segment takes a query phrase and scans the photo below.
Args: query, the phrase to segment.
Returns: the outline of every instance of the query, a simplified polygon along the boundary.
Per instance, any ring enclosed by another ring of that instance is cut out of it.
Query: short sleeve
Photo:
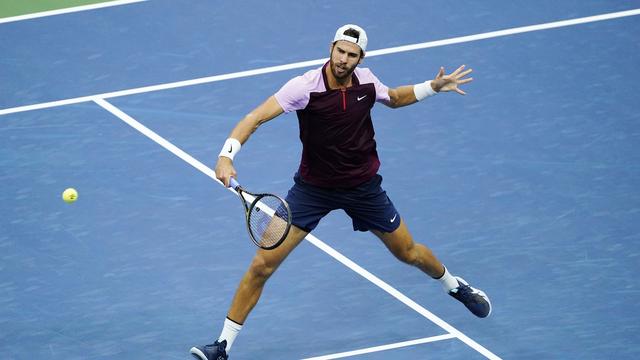
[[[274,96],[282,108],[286,113],[303,109],[307,106],[310,97],[308,89],[308,80],[303,76],[298,76],[288,81]]]
[[[368,83],[373,83],[375,88],[376,94],[376,101],[381,102],[386,104],[390,103],[389,88],[385,85],[372,73],[370,69],[366,68],[362,68],[360,69],[356,69],[358,78],[361,84]]]

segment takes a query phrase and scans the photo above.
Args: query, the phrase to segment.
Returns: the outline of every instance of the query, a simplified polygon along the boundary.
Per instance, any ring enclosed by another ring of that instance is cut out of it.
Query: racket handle
[[[235,179],[234,177],[230,177],[229,182],[230,187],[234,189],[238,188],[240,185]]]

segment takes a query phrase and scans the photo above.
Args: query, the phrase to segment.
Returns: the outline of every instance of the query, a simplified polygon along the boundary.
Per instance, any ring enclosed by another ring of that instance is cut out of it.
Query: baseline
[[[0,115],[15,113],[92,101],[96,98],[104,99],[177,88],[252,76],[320,65],[324,64],[329,58],[312,60],[237,72],[180,81],[141,87],[67,99],[47,102],[10,108],[0,109]],[[481,40],[543,30],[614,19],[631,16],[640,15],[640,8],[630,10],[573,19],[507,29],[453,38],[369,51],[366,57],[379,56],[461,43]]]
[[[107,1],[99,3],[52,10],[33,13],[3,18],[0,18],[0,24],[33,19],[64,14],[110,7],[130,4],[134,3],[148,1],[146,0],[114,0],[112,1]]]

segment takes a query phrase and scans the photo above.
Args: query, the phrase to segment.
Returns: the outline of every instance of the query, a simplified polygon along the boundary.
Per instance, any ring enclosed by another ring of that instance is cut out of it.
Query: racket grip
[[[234,177],[230,177],[229,182],[230,187],[234,189],[238,188],[240,185],[235,179]]]

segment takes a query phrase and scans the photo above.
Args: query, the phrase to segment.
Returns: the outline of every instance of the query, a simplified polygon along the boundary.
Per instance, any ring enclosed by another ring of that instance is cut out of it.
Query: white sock
[[[457,279],[456,279],[448,272],[447,267],[443,265],[445,271],[441,278],[436,279],[441,283],[441,284],[446,293],[458,287],[459,285]]]
[[[235,339],[243,326],[233,321],[226,317],[222,331],[219,337],[218,341],[221,342],[225,339],[227,342],[226,349],[227,355],[230,350]]]

